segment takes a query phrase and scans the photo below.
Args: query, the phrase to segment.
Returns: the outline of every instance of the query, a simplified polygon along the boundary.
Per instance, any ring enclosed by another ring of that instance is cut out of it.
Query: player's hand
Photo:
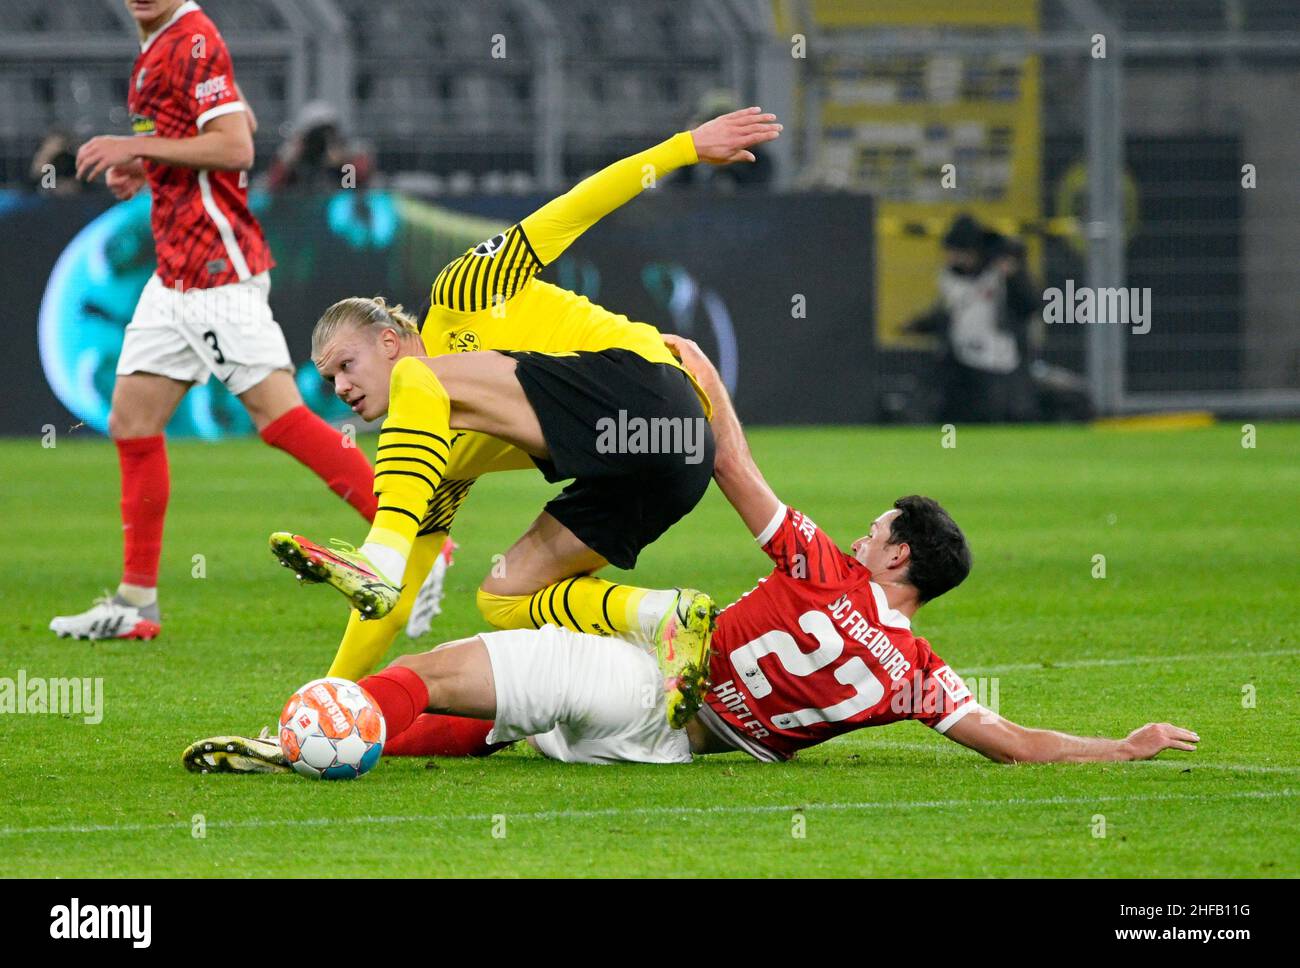
[[[117,136],[103,135],[93,138],[81,146],[76,155],[76,176],[88,182],[93,180],[101,173],[114,166],[126,166],[137,158],[133,145],[135,138]]]
[[[1176,749],[1186,751],[1195,751],[1200,737],[1194,732],[1166,723],[1151,723],[1133,731],[1124,741],[1134,759],[1150,759],[1166,749]]]
[[[661,334],[661,338],[672,353],[695,378],[707,395],[713,398],[718,397],[719,391],[726,392],[721,377],[714,365],[694,341],[674,334]]]
[[[126,166],[112,166],[108,168],[105,175],[106,185],[115,197],[125,201],[135,196],[146,183],[146,177],[141,169],[128,165]]]
[[[749,149],[761,143],[777,139],[783,126],[776,122],[776,115],[762,112],[760,107],[749,107],[720,116],[702,124],[691,131],[697,155],[700,161],[718,165],[741,161],[753,162],[757,159]]]
[[[712,371],[717,373],[712,363],[700,348],[696,342],[687,338],[674,334],[661,334],[661,338],[672,354],[689,370],[698,378]]]

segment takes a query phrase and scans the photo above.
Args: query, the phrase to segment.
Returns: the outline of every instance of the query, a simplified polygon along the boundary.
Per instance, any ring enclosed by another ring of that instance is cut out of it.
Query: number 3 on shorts
[[[216,363],[220,364],[224,364],[226,360],[220,348],[216,334],[213,330],[208,330],[203,333],[204,340],[209,344],[213,351]]]

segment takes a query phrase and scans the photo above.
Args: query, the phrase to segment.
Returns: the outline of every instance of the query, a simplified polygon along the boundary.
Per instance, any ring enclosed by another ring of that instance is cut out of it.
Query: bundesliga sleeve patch
[[[971,696],[971,692],[964,682],[947,664],[935,671],[934,676],[951,701],[955,704]]]

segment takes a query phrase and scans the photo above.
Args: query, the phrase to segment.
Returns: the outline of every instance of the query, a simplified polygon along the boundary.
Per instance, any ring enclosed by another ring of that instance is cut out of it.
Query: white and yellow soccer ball
[[[283,707],[279,722],[279,744],[282,752],[295,771],[304,776],[320,779],[353,779],[371,770],[380,758],[386,738],[386,725],[378,704],[360,685],[345,679],[330,677],[313,680],[297,690]]]

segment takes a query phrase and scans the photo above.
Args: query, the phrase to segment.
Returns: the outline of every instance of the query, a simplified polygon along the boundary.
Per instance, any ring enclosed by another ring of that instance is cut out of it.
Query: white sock
[[[158,598],[156,587],[148,587],[124,583],[120,583],[117,589],[116,596],[129,605],[138,608],[143,608],[155,604]]]
[[[399,586],[406,569],[407,557],[386,545],[375,542],[367,542],[359,549],[377,569],[381,577],[390,584],[394,586]]]
[[[675,589],[647,590],[637,605],[637,621],[643,634],[652,640],[659,624],[667,612],[675,607],[679,591]]]

